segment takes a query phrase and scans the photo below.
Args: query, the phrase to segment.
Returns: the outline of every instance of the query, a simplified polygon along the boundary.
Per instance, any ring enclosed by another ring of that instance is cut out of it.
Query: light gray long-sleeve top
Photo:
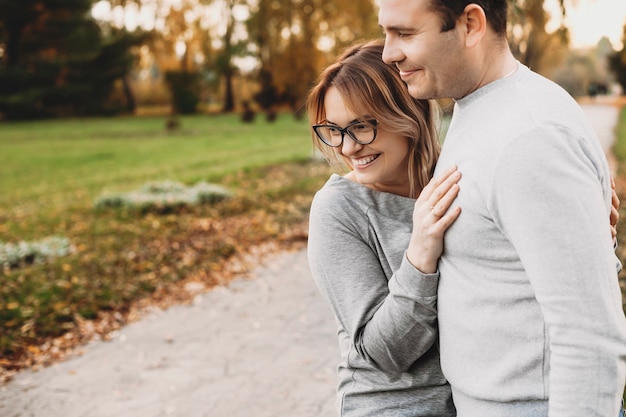
[[[415,416],[449,417],[455,415],[449,387],[441,372],[437,345],[436,310],[438,274],[423,275],[407,261],[405,253],[411,233],[414,199],[373,190],[334,174],[321,190],[317,192],[311,207],[308,252],[310,267],[317,286],[330,304],[337,320],[341,361],[338,367],[338,408],[340,416],[361,417],[386,417]]]
[[[616,262],[608,221],[611,202],[610,176],[605,156],[596,136],[577,103],[557,85],[521,66],[515,74],[487,85],[457,102],[437,170],[456,164],[463,175],[455,204],[461,205],[462,213],[445,235],[444,252],[439,264],[440,276],[438,304],[442,368],[452,387],[454,400],[459,417],[541,417],[604,417],[617,415],[626,373],[626,327],[615,266]]]

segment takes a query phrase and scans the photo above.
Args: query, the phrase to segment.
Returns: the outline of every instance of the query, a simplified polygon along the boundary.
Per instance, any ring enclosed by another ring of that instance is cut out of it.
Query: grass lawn
[[[182,117],[180,129],[170,132],[165,129],[165,119],[160,117],[142,118],[135,117],[85,120],[58,120],[30,123],[0,124],[0,224],[0,240],[30,239],[38,237],[40,229],[28,229],[29,218],[44,216],[43,222],[51,213],[64,211],[69,207],[87,207],[95,197],[104,192],[133,189],[149,180],[177,180],[187,183],[203,180],[215,181],[229,173],[275,163],[306,159],[312,154],[306,121],[296,121],[289,115],[282,115],[273,125],[260,118],[253,124],[241,124],[237,115]]]
[[[327,178],[330,170],[324,163],[312,157],[312,147],[306,120],[297,121],[289,114],[281,114],[273,124],[261,117],[251,124],[242,124],[237,115],[182,117],[179,130],[166,131],[164,117],[138,117],[80,120],[60,120],[0,124],[0,242],[36,241],[53,235],[68,238],[72,248],[71,254],[40,264],[24,264],[16,268],[0,268],[0,382],[2,372],[51,360],[62,351],[66,340],[69,346],[96,333],[104,334],[126,322],[136,305],[185,300],[181,285],[192,280],[205,288],[225,282],[229,276],[225,263],[241,257],[252,247],[288,244],[306,239],[305,226],[311,197]],[[232,198],[215,204],[179,208],[162,212],[140,212],[132,210],[96,210],[94,200],[106,192],[131,191],[148,181],[175,180],[189,185],[202,180],[222,185],[235,193]]]

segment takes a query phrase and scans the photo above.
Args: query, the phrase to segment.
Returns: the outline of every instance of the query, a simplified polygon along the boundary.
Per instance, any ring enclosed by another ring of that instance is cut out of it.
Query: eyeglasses
[[[375,139],[377,134],[377,120],[373,119],[362,121],[358,120],[351,123],[344,128],[335,125],[319,124],[313,125],[312,128],[320,140],[327,145],[333,147],[338,147],[342,145],[344,137],[346,133],[358,144],[365,145],[372,143]]]

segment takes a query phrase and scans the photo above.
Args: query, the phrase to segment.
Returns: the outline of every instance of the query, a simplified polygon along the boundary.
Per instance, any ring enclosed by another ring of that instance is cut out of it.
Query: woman
[[[432,102],[411,98],[396,70],[382,62],[383,42],[374,41],[350,48],[332,65],[323,72],[307,103],[309,118],[313,123],[315,145],[330,158],[343,161],[350,171],[345,176],[333,175],[315,197],[311,208],[308,253],[312,274],[321,292],[331,304],[339,325],[338,334],[342,360],[339,366],[338,408],[341,416],[455,416],[450,390],[439,366],[436,320],[437,261],[442,251],[442,235],[459,215],[460,208],[450,206],[458,192],[459,171],[451,167],[443,177],[429,182],[440,150],[436,126],[437,109]]]
[[[329,302],[337,318],[339,343],[342,360],[338,368],[339,381],[337,405],[340,416],[456,416],[450,391],[439,365],[436,320],[437,261],[443,250],[443,234],[460,214],[460,208],[451,206],[459,190],[460,173],[452,166],[442,177],[430,181],[440,148],[436,126],[438,113],[435,103],[411,98],[396,69],[382,62],[383,41],[372,41],[349,48],[322,73],[307,102],[309,119],[312,123],[314,145],[329,159],[345,164],[349,171],[345,176],[333,175],[315,197],[311,208],[308,249],[310,268],[320,291]],[[615,237],[619,201],[614,191],[610,224]]]

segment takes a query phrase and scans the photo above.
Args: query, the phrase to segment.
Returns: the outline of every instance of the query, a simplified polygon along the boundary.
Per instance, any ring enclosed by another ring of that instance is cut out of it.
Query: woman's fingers
[[[461,208],[458,206],[450,208],[453,202],[457,196],[460,189],[458,184],[454,184],[448,191],[431,210],[434,218],[434,225],[433,223],[434,233],[437,235],[443,236],[443,234],[457,218],[461,212]]]
[[[440,218],[445,214],[458,194],[459,190],[458,183],[461,177],[461,173],[454,166],[435,179],[431,180],[420,196],[419,200],[427,202],[429,210],[433,216]]]
[[[436,271],[438,261],[443,249],[443,237],[446,230],[457,218],[462,210],[458,207],[453,207],[453,203],[459,192],[459,182],[461,175],[455,166],[429,182],[424,189],[416,202],[413,220],[413,230],[407,254],[408,259],[416,268],[425,273],[431,273]]]
[[[612,205],[610,217],[610,222],[612,226],[616,225],[619,219],[619,207],[620,201],[614,188],[612,190]]]
[[[610,218],[611,234],[614,240],[617,236],[617,230],[616,226],[619,220],[620,215],[619,210],[620,201],[615,189],[615,182],[613,176],[611,177],[612,197],[612,205],[610,214]]]
[[[457,196],[460,189],[458,183],[453,183],[446,191],[431,207],[431,211],[434,216],[440,218],[444,216],[450,207]]]
[[[456,166],[452,166],[438,176],[432,178],[420,194],[420,198],[424,200],[429,199],[434,196],[432,195],[438,191],[443,184],[444,188],[448,184],[458,182],[458,179],[460,178],[460,174]],[[454,179],[456,175],[459,176],[459,178]]]

